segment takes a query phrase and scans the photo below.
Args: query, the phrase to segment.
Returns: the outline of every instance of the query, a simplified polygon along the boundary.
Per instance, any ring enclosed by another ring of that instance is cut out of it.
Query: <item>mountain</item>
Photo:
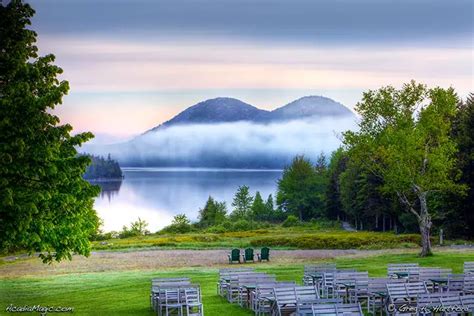
[[[82,147],[83,152],[98,155],[106,155],[110,153],[113,158],[118,160],[121,166],[128,167],[184,167],[270,169],[281,168],[290,163],[294,156],[302,154],[314,159],[322,152],[329,153],[341,145],[337,134],[355,127],[355,115],[343,105],[331,99],[320,96],[306,96],[272,111],[263,110],[234,98],[216,98],[200,102],[188,108],[169,120],[127,142],[107,145],[87,144]]]
[[[201,124],[218,123],[242,121],[253,121],[258,117],[264,118],[270,113],[267,111],[259,109],[251,105],[234,98],[222,97],[211,99],[196,104],[181,112],[170,120],[150,130],[153,131],[160,127],[167,127],[176,125],[191,124]]]
[[[168,127],[177,125],[196,124],[207,124],[246,121],[256,123],[267,123],[277,121],[284,121],[300,119],[312,117],[352,117],[353,113],[343,105],[329,98],[321,96],[307,96],[296,100],[286,105],[271,111],[262,110],[251,105],[234,98],[222,97],[207,100],[198,103],[181,112],[170,120],[163,123],[155,127],[147,132],[154,131],[160,128]]]
[[[321,96],[307,96],[296,100],[284,106],[274,110],[271,113],[271,120],[284,120],[297,119],[316,116],[321,117],[327,116],[332,117],[353,116],[353,113],[345,106],[329,98]]]

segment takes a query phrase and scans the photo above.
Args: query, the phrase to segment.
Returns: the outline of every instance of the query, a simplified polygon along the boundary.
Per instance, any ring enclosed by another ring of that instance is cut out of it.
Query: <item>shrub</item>
[[[313,234],[308,234],[296,236],[281,236],[257,238],[251,241],[251,246],[273,246],[292,247],[304,249],[372,249],[395,248],[401,245],[407,246],[420,244],[420,236],[413,234],[401,235],[366,232],[360,232],[358,233],[335,233]]]
[[[221,224],[221,225],[212,226],[207,229],[206,231],[209,233],[218,233],[216,234],[224,233],[228,231],[228,229]]]
[[[191,225],[186,223],[178,223],[176,224],[172,224],[163,228],[160,232],[161,233],[181,234],[188,233],[192,231],[193,230]]]
[[[289,215],[285,221],[282,224],[283,227],[291,227],[300,225],[300,223],[297,217],[293,215]]]
[[[241,231],[252,230],[253,228],[253,227],[252,223],[244,219],[240,219],[233,223],[232,228],[233,231]]]

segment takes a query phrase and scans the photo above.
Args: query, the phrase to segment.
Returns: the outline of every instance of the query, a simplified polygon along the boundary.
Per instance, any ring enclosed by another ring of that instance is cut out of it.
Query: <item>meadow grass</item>
[[[120,239],[116,238],[103,241],[94,241],[93,250],[106,250],[140,248],[151,248],[155,247],[177,249],[239,248],[268,246],[281,249],[376,249],[399,248],[411,248],[418,247],[420,236],[416,234],[400,234],[362,231],[358,232],[350,232],[337,229],[321,228],[316,225],[309,225],[297,227],[283,227],[279,226],[268,229],[261,229],[248,231],[216,233],[198,232],[183,234],[154,234]]]
[[[181,268],[168,270],[152,271],[133,271],[88,273],[0,279],[0,314],[4,313],[5,307],[11,304],[18,306],[40,304],[44,306],[71,306],[75,308],[74,313],[80,315],[154,315],[149,306],[150,280],[154,277],[169,277],[186,276],[191,278],[193,282],[200,284],[202,289],[205,314],[209,316],[253,315],[252,313],[239,307],[228,303],[216,294],[216,284],[219,270],[206,268]],[[438,251],[432,257],[420,258],[415,254],[411,253],[388,254],[359,258],[341,258],[334,260],[340,268],[355,268],[359,270],[367,270],[371,276],[381,276],[386,274],[387,263],[406,262],[418,262],[422,266],[427,266],[451,268],[458,273],[462,271],[463,261],[474,261],[474,251]],[[303,264],[276,265],[271,263],[266,264],[254,264],[257,270],[275,274],[279,280],[293,280],[300,282],[303,275]]]

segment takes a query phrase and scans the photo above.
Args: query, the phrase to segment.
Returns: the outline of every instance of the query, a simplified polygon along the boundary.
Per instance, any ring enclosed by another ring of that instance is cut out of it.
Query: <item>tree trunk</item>
[[[417,194],[420,202],[420,215],[418,220],[421,237],[422,249],[420,256],[424,257],[428,256],[432,254],[431,248],[430,233],[432,225],[431,217],[428,212],[426,196],[425,192]]]
[[[385,222],[386,224],[385,218],[385,214],[383,214],[382,222],[383,232],[387,231],[386,230],[386,225]]]
[[[379,215],[378,212],[375,216],[375,227],[377,231],[379,227]]]

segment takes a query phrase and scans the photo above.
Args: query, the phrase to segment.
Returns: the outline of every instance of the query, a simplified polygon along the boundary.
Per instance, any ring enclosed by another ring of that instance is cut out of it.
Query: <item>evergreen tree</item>
[[[232,213],[231,212],[231,217],[236,219],[247,218],[250,214],[251,209],[253,201],[253,197],[249,194],[249,186],[243,185],[238,188],[233,200],[232,205],[234,209]]]
[[[272,221],[278,221],[279,219],[276,213],[275,213],[273,196],[270,194],[267,199],[265,203],[265,210],[266,214],[269,214],[267,220]]]
[[[55,58],[52,54],[39,58],[35,44],[37,34],[27,28],[35,11],[29,5],[17,0],[11,0],[5,5],[0,3],[0,199],[0,250],[8,251],[16,249],[21,249],[33,252],[44,252],[40,255],[45,263],[72,257],[72,253],[88,255],[90,251],[89,237],[97,231],[99,220],[93,208],[93,198],[99,194],[99,188],[89,184],[81,177],[90,161],[88,157],[78,156],[75,148],[94,136],[90,132],[71,136],[72,126],[59,124],[59,118],[51,113],[55,106],[62,103],[62,98],[69,90],[68,82],[58,80],[62,70],[53,64]]]
[[[257,191],[254,199],[253,202],[251,209],[252,218],[259,221],[263,221],[268,220],[269,215],[267,211],[266,205],[265,205],[260,193],[260,192]]]
[[[296,215],[301,221],[310,219],[323,213],[324,211],[324,193],[326,189],[325,184],[325,180],[321,178],[323,175],[318,173],[310,161],[303,156],[298,156],[293,159],[292,164],[284,169],[282,178],[278,181],[277,204],[281,208],[289,215]]]
[[[222,202],[215,201],[210,195],[204,208],[199,210],[199,224],[204,227],[212,226],[217,225],[225,221],[227,212],[226,203]]]

